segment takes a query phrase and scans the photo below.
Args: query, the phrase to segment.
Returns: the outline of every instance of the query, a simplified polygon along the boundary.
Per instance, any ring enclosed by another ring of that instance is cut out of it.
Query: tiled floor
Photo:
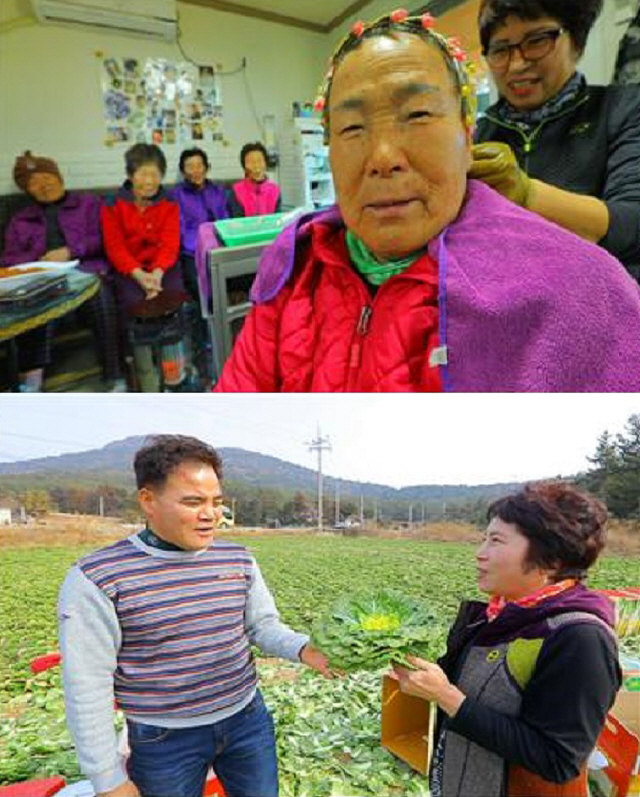
[[[45,371],[44,392],[108,392],[113,386],[103,381],[94,338],[89,330],[70,326],[56,331],[53,342],[52,363]]]
[[[126,392],[124,379],[117,383],[103,380],[95,343],[95,339],[89,331],[73,327],[61,331],[54,339],[52,363],[45,371],[44,392],[50,393],[63,392],[82,392],[91,393]],[[190,369],[190,379],[178,392],[206,392],[211,386],[200,382]],[[4,362],[0,362],[0,374],[4,366]],[[7,390],[1,384],[0,391]],[[124,378],[131,375],[124,373]],[[133,381],[130,377],[129,384]]]

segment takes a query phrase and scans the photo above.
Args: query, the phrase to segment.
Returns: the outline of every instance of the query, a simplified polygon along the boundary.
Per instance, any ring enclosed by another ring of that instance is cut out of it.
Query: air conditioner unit
[[[44,23],[82,25],[114,32],[126,33],[172,41],[177,39],[177,15],[176,0],[31,0],[37,19]]]

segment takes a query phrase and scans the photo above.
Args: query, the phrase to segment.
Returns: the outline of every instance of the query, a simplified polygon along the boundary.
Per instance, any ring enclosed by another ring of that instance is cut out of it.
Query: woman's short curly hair
[[[241,150],[239,158],[243,169],[245,168],[245,159],[248,154],[255,151],[260,152],[263,156],[266,164],[268,165],[269,156],[265,146],[260,142],[251,142],[244,145]]]
[[[529,540],[529,551],[525,563],[530,567],[539,567],[553,570],[553,580],[558,581],[569,577],[581,579],[585,577],[588,569],[592,566],[605,545],[607,512],[605,506],[591,495],[566,482],[555,481],[527,485],[520,491],[493,502],[488,509],[487,520],[498,518],[507,523],[516,525],[520,533]]]
[[[165,156],[161,149],[156,144],[140,143],[136,143],[125,152],[125,166],[127,175],[130,177],[141,167],[147,165],[155,165],[158,169],[163,177],[166,173],[167,164]]]
[[[154,435],[146,440],[142,448],[136,452],[134,460],[134,468],[138,490],[145,487],[163,488],[171,472],[186,461],[199,462],[211,466],[219,479],[222,479],[222,461],[216,450],[202,441],[194,437],[178,435]]]
[[[198,147],[182,150],[179,161],[179,170],[183,175],[184,173],[186,161],[193,157],[200,157],[206,170],[208,170],[210,165],[207,154],[205,151]]]
[[[542,17],[550,17],[557,20],[569,34],[575,47],[580,54],[584,51],[589,33],[603,6],[603,0],[482,0],[479,11],[479,29],[483,52],[487,50],[492,35],[505,21],[508,16],[515,16],[525,20],[535,20]]]

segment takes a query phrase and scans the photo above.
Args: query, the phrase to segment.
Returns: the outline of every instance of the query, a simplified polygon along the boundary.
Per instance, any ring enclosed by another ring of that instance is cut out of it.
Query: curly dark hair
[[[605,545],[607,512],[606,507],[594,497],[565,482],[555,481],[526,485],[521,491],[497,500],[490,505],[487,512],[487,519],[499,518],[506,523],[515,524],[529,542],[529,550],[526,563],[530,568],[537,567],[554,570],[552,581],[559,581],[568,577],[583,579]]]
[[[166,158],[160,147],[154,144],[140,143],[136,143],[125,152],[125,166],[128,177],[132,177],[135,172],[140,168],[145,165],[151,164],[157,166],[163,177],[166,173]]]
[[[247,155],[251,152],[256,151],[261,152],[265,160],[265,164],[268,165],[268,159],[269,161],[267,150],[261,142],[251,142],[253,143],[248,143],[243,146],[240,153],[240,162],[244,170],[245,167],[245,159]]]
[[[183,462],[190,461],[202,462],[211,466],[220,480],[222,476],[222,461],[215,449],[197,438],[179,435],[155,435],[146,439],[143,447],[136,452],[134,460],[134,468],[138,490],[144,487],[162,488],[165,484],[169,475]]]
[[[550,17],[557,20],[563,28],[568,31],[574,45],[581,55],[584,51],[589,33],[603,7],[603,0],[482,0],[478,17],[480,37],[484,54],[486,53],[491,37],[509,16],[515,16],[523,20],[535,20],[542,17]]]
[[[184,167],[186,162],[189,158],[197,156],[201,158],[206,169],[208,170],[210,165],[208,159],[207,153],[203,150],[197,147],[183,150],[180,156],[179,163],[179,171],[184,174]]]

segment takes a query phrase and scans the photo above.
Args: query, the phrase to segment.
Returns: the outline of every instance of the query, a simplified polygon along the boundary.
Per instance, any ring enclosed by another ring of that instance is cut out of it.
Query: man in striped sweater
[[[266,654],[305,663],[330,678],[331,674],[324,655],[310,646],[308,636],[294,632],[280,621],[276,606],[253,556],[241,545],[214,539],[222,508],[220,458],[214,449],[193,437],[158,435],[137,452],[134,463],[140,505],[147,520],[145,530],[82,558],[69,572],[60,592],[59,617],[67,720],[82,768],[100,797],[201,797],[208,767],[212,764],[229,797],[277,797],[278,783],[273,723],[260,694],[250,645],[255,644]],[[114,724],[114,701],[126,716],[131,754],[125,771],[118,757]]]

